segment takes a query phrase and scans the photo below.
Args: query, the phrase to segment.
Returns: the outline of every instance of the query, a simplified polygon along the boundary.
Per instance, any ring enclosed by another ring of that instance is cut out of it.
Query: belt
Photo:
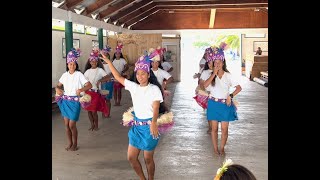
[[[77,96],[71,96],[64,95],[60,96],[56,96],[55,98],[57,102],[58,101],[62,99],[73,101],[75,101],[79,102],[79,97]]]
[[[209,95],[209,99],[213,100],[213,101],[225,103],[226,101],[226,99],[221,99],[210,96]]]
[[[150,125],[151,124],[151,120],[147,120],[149,121],[133,121],[132,125],[137,125],[135,126],[144,125]]]

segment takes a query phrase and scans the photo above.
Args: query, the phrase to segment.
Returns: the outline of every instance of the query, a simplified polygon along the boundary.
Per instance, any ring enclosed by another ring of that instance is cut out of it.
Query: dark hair
[[[156,76],[154,74],[152,70],[150,68],[150,73],[149,71],[150,77],[148,78],[148,82],[150,82],[150,83],[155,85],[158,86],[159,90],[160,89],[162,96],[163,100],[164,98],[164,96],[162,91],[162,87],[158,81]],[[162,102],[161,104],[160,102],[159,113],[159,114],[162,113],[166,112],[165,111],[165,109],[164,102]],[[130,80],[136,82],[134,83],[140,84],[137,79],[136,76],[136,70],[133,74],[133,75],[130,79]]]
[[[114,60],[115,58],[116,60],[116,53],[118,52],[115,52],[113,56],[112,63]],[[121,51],[120,55],[120,59],[121,58],[125,59]]]
[[[78,63],[76,63],[76,67],[75,71],[80,71]],[[65,67],[67,67],[67,71],[69,71],[68,64],[67,62],[67,66]]]
[[[224,57],[222,69],[226,72],[230,73],[229,72],[227,69],[226,64],[226,59]],[[218,77],[216,76],[213,80],[211,84],[212,84],[213,87],[215,84],[215,79]]]
[[[158,62],[159,64],[158,68],[160,68],[160,69],[164,70],[162,64],[161,64],[161,61],[153,61],[153,62]],[[150,70],[152,69],[152,64],[151,63]],[[152,62],[151,62],[152,63]]]
[[[220,178],[220,180],[257,180],[255,176],[254,176],[252,172],[245,167],[241,165],[237,164],[233,164],[227,167],[228,168],[226,172],[224,172]]]
[[[85,72],[92,67],[90,63],[90,60],[88,59],[87,63],[86,63],[84,72]],[[97,67],[102,68],[104,71],[104,67],[101,61],[98,60],[97,63]]]
[[[206,61],[204,68],[204,70],[208,70],[209,68],[208,63],[210,63]]]

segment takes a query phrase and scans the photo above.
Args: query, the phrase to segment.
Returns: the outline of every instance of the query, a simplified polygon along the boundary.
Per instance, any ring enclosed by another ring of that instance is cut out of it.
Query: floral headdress
[[[161,48],[159,45],[156,50],[157,51],[159,55],[163,55],[166,51],[166,48]]]
[[[229,166],[233,164],[232,160],[230,159],[226,159],[222,166],[222,167],[217,170],[217,173],[214,179],[215,180],[220,180],[220,179],[223,175],[223,173],[227,171],[228,167]]]
[[[78,58],[80,57],[81,53],[80,49],[77,49],[73,48],[68,52],[67,57],[67,63],[74,62],[78,63],[77,62]]]
[[[206,49],[206,61],[208,62],[216,60],[220,60],[224,61],[225,56],[224,55],[224,50],[226,49],[227,45],[225,42],[221,42],[220,46],[219,47],[215,46],[210,47]]]
[[[99,52],[100,52],[99,48],[96,47],[92,49],[92,51],[89,56],[89,60],[90,62],[93,61],[98,61],[99,57]]]
[[[160,56],[159,51],[154,49],[155,48],[150,48],[148,52],[148,55],[151,61],[160,61]]]
[[[106,45],[105,48],[104,48],[100,51],[105,55],[109,54],[110,53],[112,48],[110,46]]]
[[[122,51],[120,50],[124,47],[123,46],[121,42],[118,42],[118,44],[116,48],[116,53],[121,53]]]
[[[150,67],[151,61],[149,57],[150,56],[144,55],[142,56],[141,56],[135,64],[135,67],[134,72],[135,72],[140,69],[141,70],[142,70],[149,73],[150,71]]]

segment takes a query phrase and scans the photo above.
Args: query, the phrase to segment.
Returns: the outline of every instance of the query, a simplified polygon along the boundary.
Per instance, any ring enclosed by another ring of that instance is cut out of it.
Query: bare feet
[[[89,130],[93,131],[94,127],[95,126],[92,126],[87,130],[91,131]]]
[[[220,149],[220,156],[225,156],[225,152],[223,148],[221,151]]]
[[[212,129],[208,129],[207,132],[207,134],[211,134]]]
[[[92,130],[98,131],[99,129],[100,128],[96,127]]]
[[[72,145],[72,148],[71,146],[70,151],[77,151],[78,149],[77,145]]]
[[[215,155],[219,156],[220,154],[218,150],[214,150],[214,155]]]
[[[64,149],[68,151],[72,146],[72,144],[70,144]]]

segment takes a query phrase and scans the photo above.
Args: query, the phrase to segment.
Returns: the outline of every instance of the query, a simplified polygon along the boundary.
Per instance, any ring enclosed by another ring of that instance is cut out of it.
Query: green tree
[[[237,51],[237,55],[239,55],[240,47],[240,39],[239,35],[221,35],[216,38],[215,43],[216,45],[220,45],[221,42],[223,42],[227,43],[228,47],[232,49]]]

